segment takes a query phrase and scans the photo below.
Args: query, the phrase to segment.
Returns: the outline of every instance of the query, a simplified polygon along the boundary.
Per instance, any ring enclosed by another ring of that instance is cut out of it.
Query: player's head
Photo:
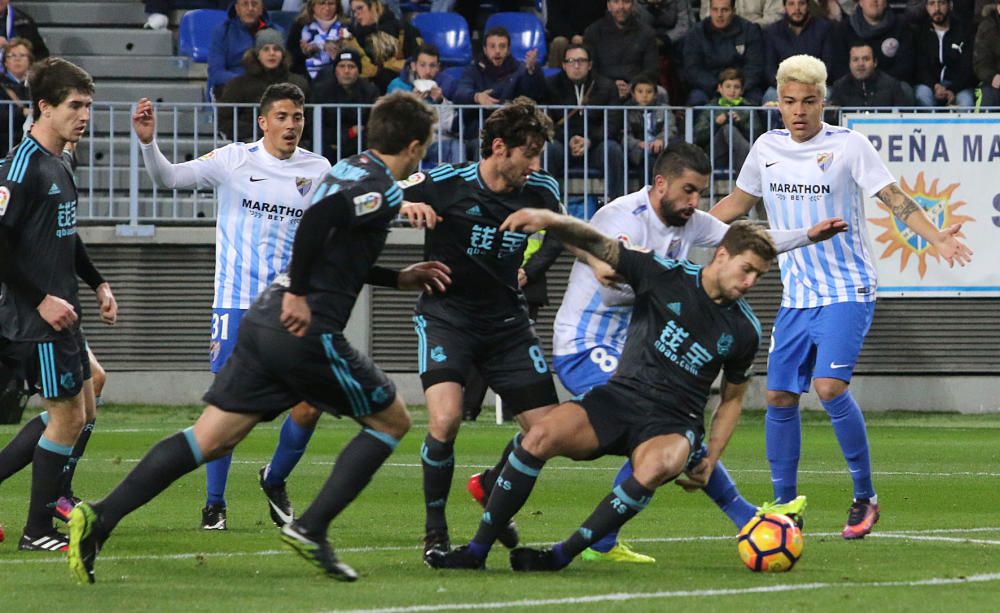
[[[654,165],[654,182],[649,196],[654,209],[663,223],[669,226],[684,226],[694,214],[699,202],[701,192],[707,188],[712,165],[701,147],[675,139],[670,145],[661,151]]]
[[[821,60],[808,55],[795,55],[784,60],[779,65],[776,78],[779,101],[779,109],[785,126],[790,132],[794,141],[802,142],[815,136],[821,128],[826,91],[827,69]]]
[[[406,163],[396,178],[405,178],[414,172],[425,155],[432,138],[432,128],[437,120],[437,113],[432,106],[425,103],[410,94],[399,91],[380,98],[373,107],[367,126],[368,146],[380,154],[399,157]]]
[[[713,258],[705,270],[705,283],[710,295],[716,291],[724,301],[734,301],[745,295],[768,270],[777,254],[777,250],[769,234],[763,227],[748,221],[737,221],[732,224],[715,251]]]
[[[512,188],[520,188],[525,184],[531,172],[541,168],[541,156],[545,145],[553,136],[554,130],[552,120],[536,106],[534,101],[526,97],[519,97],[512,102],[493,112],[485,122],[481,134],[481,153],[485,163],[493,168],[506,184]]]
[[[77,143],[84,133],[90,114],[94,91],[94,82],[88,73],[74,64],[62,58],[49,57],[34,64],[29,71],[29,88],[32,98],[33,119],[40,129],[54,131],[63,141]]]
[[[305,117],[304,111],[305,97],[303,91],[296,85],[289,83],[277,83],[269,86],[262,95],[259,106],[258,125],[262,133],[265,149],[280,159],[286,159],[294,153],[303,133]]]

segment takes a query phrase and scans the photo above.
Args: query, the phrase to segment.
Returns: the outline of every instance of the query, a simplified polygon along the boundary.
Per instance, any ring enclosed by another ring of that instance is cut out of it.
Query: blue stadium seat
[[[441,89],[444,96],[449,100],[453,98],[459,80],[465,68],[464,66],[457,66],[444,69],[438,73],[436,80]]]
[[[545,66],[543,69],[543,73],[546,79],[547,79],[559,74],[563,69],[556,67]]]
[[[415,13],[425,13],[430,11],[431,7],[431,3],[428,1],[402,1],[400,4],[400,9],[404,15]]]
[[[443,65],[452,66],[464,66],[470,64],[473,59],[470,34],[468,25],[461,15],[451,12],[429,12],[415,15],[412,20],[412,24],[419,30],[425,43],[433,44],[438,48],[441,54],[440,58]]]
[[[494,27],[504,27],[511,35],[511,55],[519,61],[523,61],[526,53],[531,49],[538,49],[538,65],[544,65],[547,54],[547,50],[544,26],[534,14],[525,12],[499,12],[490,16],[485,24],[484,33]]]
[[[179,27],[178,50],[179,55],[191,57],[193,61],[203,63],[207,62],[213,32],[227,17],[226,11],[213,9],[197,9],[185,13],[181,19]]]
[[[299,13],[294,11],[269,11],[269,15],[273,24],[277,26],[286,36]]]

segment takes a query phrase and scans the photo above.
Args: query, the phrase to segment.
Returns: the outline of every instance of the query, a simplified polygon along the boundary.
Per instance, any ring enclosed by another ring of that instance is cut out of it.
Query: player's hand
[[[95,292],[99,301],[100,309],[100,317],[102,322],[108,325],[115,325],[117,319],[118,309],[115,297],[111,291],[109,284],[105,282],[98,286]]]
[[[141,98],[137,104],[136,110],[132,118],[133,127],[138,138],[144,144],[148,144],[153,141],[155,130],[155,119],[152,102],[146,98]]]
[[[36,308],[40,315],[51,327],[57,331],[61,331],[70,327],[79,319],[72,304],[61,298],[51,295],[46,295],[43,300]]]
[[[311,312],[305,296],[301,296],[286,292],[283,297],[280,319],[281,324],[293,335],[299,337],[304,337],[311,320]]]
[[[422,290],[428,293],[445,293],[451,282],[450,274],[452,270],[442,262],[434,261],[428,261],[414,264],[402,269],[399,274],[398,283],[398,288],[404,290]]]
[[[679,478],[675,480],[675,483],[689,493],[701,490],[706,486],[714,469],[714,464],[706,456],[694,467],[686,471],[687,479]]]
[[[437,223],[444,221],[429,204],[421,203],[417,203],[404,201],[400,209],[400,214],[406,218],[412,227],[434,229]]]
[[[597,280],[603,286],[615,289],[621,289],[621,284],[624,283],[624,278],[608,263],[595,257],[588,258],[587,263],[591,268]]]
[[[827,240],[832,237],[847,230],[848,224],[840,218],[828,218],[818,223],[810,228],[807,233],[808,238],[813,242],[819,242]]]
[[[514,212],[506,218],[499,228],[500,231],[518,231],[530,234],[534,233],[546,228],[551,224],[558,220],[559,215],[551,211],[544,209],[540,209],[525,208]]]
[[[939,235],[939,239],[933,243],[937,251],[948,263],[952,268],[956,262],[961,266],[965,266],[971,259],[973,252],[967,245],[958,240],[958,236],[962,236],[961,231],[961,224],[954,224],[946,228],[942,229]]]

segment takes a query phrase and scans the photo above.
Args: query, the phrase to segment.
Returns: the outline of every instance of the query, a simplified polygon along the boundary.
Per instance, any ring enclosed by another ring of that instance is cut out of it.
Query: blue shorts
[[[784,391],[797,394],[808,392],[813,378],[831,378],[850,382],[866,335],[871,325],[875,306],[875,302],[843,302],[826,306],[801,309],[783,307],[779,309],[772,331],[767,373],[767,390],[772,391]]]
[[[600,345],[585,351],[571,355],[557,356],[553,357],[553,368],[565,388],[577,397],[581,396],[594,387],[605,384],[617,370],[620,360],[620,353],[614,348],[604,345]]]
[[[236,308],[213,308],[211,335],[209,355],[210,359],[210,368],[213,373],[218,373],[231,355],[237,339],[240,321],[247,310]]]

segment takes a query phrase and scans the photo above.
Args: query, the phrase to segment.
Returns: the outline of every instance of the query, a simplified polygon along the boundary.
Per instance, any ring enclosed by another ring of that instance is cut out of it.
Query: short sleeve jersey
[[[524,232],[500,231],[499,227],[509,214],[523,208],[542,208],[559,212],[559,191],[557,182],[545,172],[533,172],[521,189],[506,193],[496,193],[485,186],[480,174],[479,162],[459,166],[441,165],[426,173],[416,173],[401,183],[407,201],[428,203],[444,218],[428,235],[425,254],[428,259],[442,261],[451,268],[452,285],[444,296],[422,295],[420,301],[441,301],[475,315],[490,317],[502,317],[521,311],[521,295],[517,280],[517,271],[521,267],[528,236]]]
[[[21,141],[0,164],[0,223],[9,229],[13,240],[15,265],[20,274],[46,294],[62,298],[73,305],[77,313],[81,313],[75,265],[77,197],[77,190],[68,159],[60,153],[54,156],[29,135]],[[0,328],[4,337],[15,341],[45,341],[72,334],[73,328],[57,332],[39,315],[34,304],[30,304],[5,285],[0,300]]]
[[[187,164],[196,172],[198,188],[217,188],[218,203],[216,241],[215,291],[213,307],[248,309],[253,301],[288,264],[298,223],[311,201],[312,193],[330,167],[329,162],[323,157],[299,148],[287,159],[281,160],[268,153],[260,140],[251,144],[233,143],[210,152]]]
[[[668,411],[681,412],[694,419],[702,418],[712,383],[721,370],[727,381],[740,385],[748,380],[761,337],[759,322],[744,298],[722,306],[711,300],[701,285],[702,268],[684,260],[670,260],[648,253],[622,248],[617,269],[634,289],[636,296],[631,323],[619,367],[612,379],[642,396],[651,398]]]
[[[692,246],[714,247],[720,243],[728,229],[728,225],[698,209],[684,226],[670,226],[660,220],[650,204],[648,188],[620,197],[599,210],[590,221],[592,226],[606,236],[621,241],[628,245],[645,247],[662,258],[685,259]],[[572,355],[603,345],[622,351],[632,312],[630,296],[622,295],[621,304],[609,304],[608,298],[613,292],[601,286],[590,267],[576,260],[572,268],[567,289],[555,320],[553,342],[555,355]]]
[[[875,300],[877,277],[865,223],[864,200],[895,181],[867,138],[858,132],[824,123],[818,134],[808,141],[801,143],[795,142],[787,130],[770,130],[754,143],[737,180],[737,186],[745,192],[763,199],[771,227],[777,230],[808,227],[826,218],[839,217],[847,222],[848,230],[828,240],[778,255],[784,291],[781,306],[793,308],[811,308],[841,302],[867,302]]]
[[[398,216],[403,197],[403,193],[385,164],[370,151],[338,161],[322,179],[312,198],[312,206],[331,206],[340,208],[337,217],[346,221],[332,230],[326,238],[321,256],[314,261],[309,273],[307,300],[312,312],[311,334],[343,331],[358,295],[385,244],[390,222]],[[286,275],[280,275],[248,312],[247,318],[272,327],[280,327],[281,301],[290,281]]]

